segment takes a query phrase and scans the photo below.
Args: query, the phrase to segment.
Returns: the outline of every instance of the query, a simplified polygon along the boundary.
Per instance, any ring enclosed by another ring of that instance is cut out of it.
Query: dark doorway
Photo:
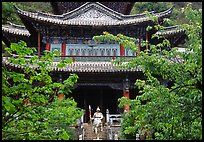
[[[109,87],[105,87],[101,86],[102,87],[94,86],[80,86],[82,87],[77,87],[77,88],[73,90],[71,95],[77,103],[77,106],[85,110],[86,114],[85,115],[85,120],[83,121],[88,122],[89,120],[89,104],[91,107],[91,116],[93,116],[93,113],[97,110],[95,109],[99,106],[100,109],[104,116],[105,118],[106,114],[106,109],[110,110],[109,111],[109,113],[113,113],[115,114],[119,113],[118,104],[118,98],[122,97],[122,91],[118,90],[115,90]]]

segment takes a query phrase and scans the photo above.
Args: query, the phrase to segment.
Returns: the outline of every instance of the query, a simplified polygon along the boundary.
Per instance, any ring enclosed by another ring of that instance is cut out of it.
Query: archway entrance
[[[120,111],[118,107],[118,98],[122,97],[122,91],[120,90],[115,90],[109,87],[100,86],[102,87],[96,86],[80,86],[73,90],[71,95],[77,103],[77,106],[85,110],[86,114],[85,115],[85,120],[83,121],[88,122],[89,120],[89,104],[91,107],[91,116],[93,116],[93,114],[96,110],[97,106],[100,108],[105,118],[106,113],[106,109],[110,110],[109,111],[109,113],[116,113],[114,114],[120,113]]]

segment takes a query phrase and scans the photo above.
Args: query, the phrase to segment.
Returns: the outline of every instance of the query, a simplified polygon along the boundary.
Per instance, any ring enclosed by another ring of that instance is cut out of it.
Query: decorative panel
[[[125,49],[125,56],[136,56],[136,54],[135,52],[133,55],[132,50],[128,49]]]
[[[91,9],[87,11],[86,12],[81,14],[82,15],[79,15],[73,19],[77,18],[76,19],[94,20],[98,19],[101,20],[115,20],[113,18],[109,16],[104,13],[101,12],[94,8],[92,9]]]
[[[80,44],[66,44],[66,55],[75,56],[119,56],[120,54],[119,48],[120,50],[119,44],[100,44],[96,45]]]
[[[58,50],[60,52],[62,52],[61,47],[63,45],[59,44],[51,44],[51,51]]]

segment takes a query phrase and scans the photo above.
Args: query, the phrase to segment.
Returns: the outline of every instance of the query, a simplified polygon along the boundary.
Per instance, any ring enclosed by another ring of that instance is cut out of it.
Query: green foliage
[[[186,23],[188,21],[185,19],[185,15],[181,11],[186,5],[191,4],[193,8],[199,10],[197,9],[202,8],[202,3],[200,2],[136,2],[133,8],[132,9],[131,14],[137,14],[142,13],[146,11],[151,12],[149,11],[161,12],[166,10],[174,6],[173,11],[169,18],[170,19],[172,19],[167,23],[164,25],[167,26],[182,24]]]
[[[130,104],[130,111],[123,115],[122,133],[125,138],[133,137],[137,134],[144,135],[146,139],[167,140],[201,140],[202,138],[202,84],[202,17],[202,10],[194,10],[190,7],[186,7],[183,11],[186,16],[186,18],[189,22],[180,26],[184,28],[188,37],[186,44],[184,45],[186,49],[185,52],[178,52],[177,48],[173,47],[170,51],[162,50],[162,47],[171,47],[169,42],[166,38],[161,43],[154,45],[149,44],[149,50],[141,51],[139,56],[128,63],[125,67],[132,68],[137,67],[141,67],[146,78],[145,80],[136,80],[135,85],[140,89],[139,94],[135,99],[131,100],[124,97],[119,99],[120,103],[118,107],[122,107],[126,104]],[[116,40],[127,45],[131,43],[136,41],[130,38],[125,37],[121,39],[109,33],[104,33],[104,35],[94,37],[95,40]],[[151,15],[152,20],[155,20],[155,24],[158,23],[156,18]],[[160,25],[155,25],[158,30],[163,27]],[[135,50],[135,44],[131,49]],[[119,62],[120,65],[123,65],[123,62]],[[126,42],[122,42],[122,40],[126,40]]]
[[[131,12],[131,14],[136,14],[148,12],[154,11],[157,12],[161,12],[166,10],[172,7],[173,5],[173,3],[171,2],[136,2]],[[174,21],[172,22],[166,23],[166,26],[174,25],[176,24],[178,19],[177,18],[177,17],[180,13],[179,14],[177,9],[174,9],[172,15],[171,13],[170,19]]]
[[[48,2],[2,2],[2,23],[5,24],[7,23],[7,21],[11,22],[15,24],[23,25],[23,24],[14,7],[14,5],[15,5],[23,10],[34,12],[36,12],[36,9],[40,10],[38,11],[53,13],[53,11],[50,3]]]
[[[74,86],[77,81],[78,77],[76,74],[70,74],[70,76],[61,83],[53,82],[52,78],[50,74],[51,69],[49,67],[52,63],[52,59],[60,53],[52,52],[48,52],[38,60],[37,56],[32,54],[35,50],[34,48],[32,49],[26,47],[26,43],[22,41],[17,43],[12,43],[10,48],[4,48],[9,55],[13,53],[17,54],[19,56],[16,58],[8,58],[9,62],[20,65],[24,70],[14,70],[4,65],[2,67],[2,124],[2,139],[7,140],[36,140],[38,139],[43,140],[47,139],[54,140],[65,140],[74,139],[73,132],[69,126],[76,124],[78,120],[82,114],[82,112],[77,106],[76,102],[67,95],[71,92],[70,88]],[[59,100],[57,96],[62,93],[65,94],[67,97],[67,99]],[[31,67],[38,65],[38,71]],[[29,55],[34,55],[30,59],[25,57]],[[63,64],[66,65],[65,63],[70,63],[70,61],[65,61],[64,59]]]
[[[8,22],[6,21],[17,21],[18,24],[20,20],[17,20],[16,16],[17,17],[18,17],[13,6],[13,2],[2,2],[2,23],[5,24]]]
[[[25,2],[27,3],[23,2],[15,2],[16,5],[20,8],[26,11],[36,12],[36,9],[42,12],[50,13],[54,13],[53,12],[50,2]]]
[[[133,14],[137,13],[141,13],[145,11],[150,11],[148,12],[152,11],[161,12],[166,10],[171,7],[172,7],[172,3],[170,2],[136,2],[131,12]]]

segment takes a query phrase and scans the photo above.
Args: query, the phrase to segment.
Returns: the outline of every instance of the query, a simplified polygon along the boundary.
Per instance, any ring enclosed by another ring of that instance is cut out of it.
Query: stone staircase
[[[92,130],[92,124],[85,123],[84,125],[85,131],[84,141],[85,140],[94,140],[98,137],[96,135]],[[105,126],[104,125],[103,130],[102,132],[99,132],[99,139],[102,140],[107,140],[107,131]]]

